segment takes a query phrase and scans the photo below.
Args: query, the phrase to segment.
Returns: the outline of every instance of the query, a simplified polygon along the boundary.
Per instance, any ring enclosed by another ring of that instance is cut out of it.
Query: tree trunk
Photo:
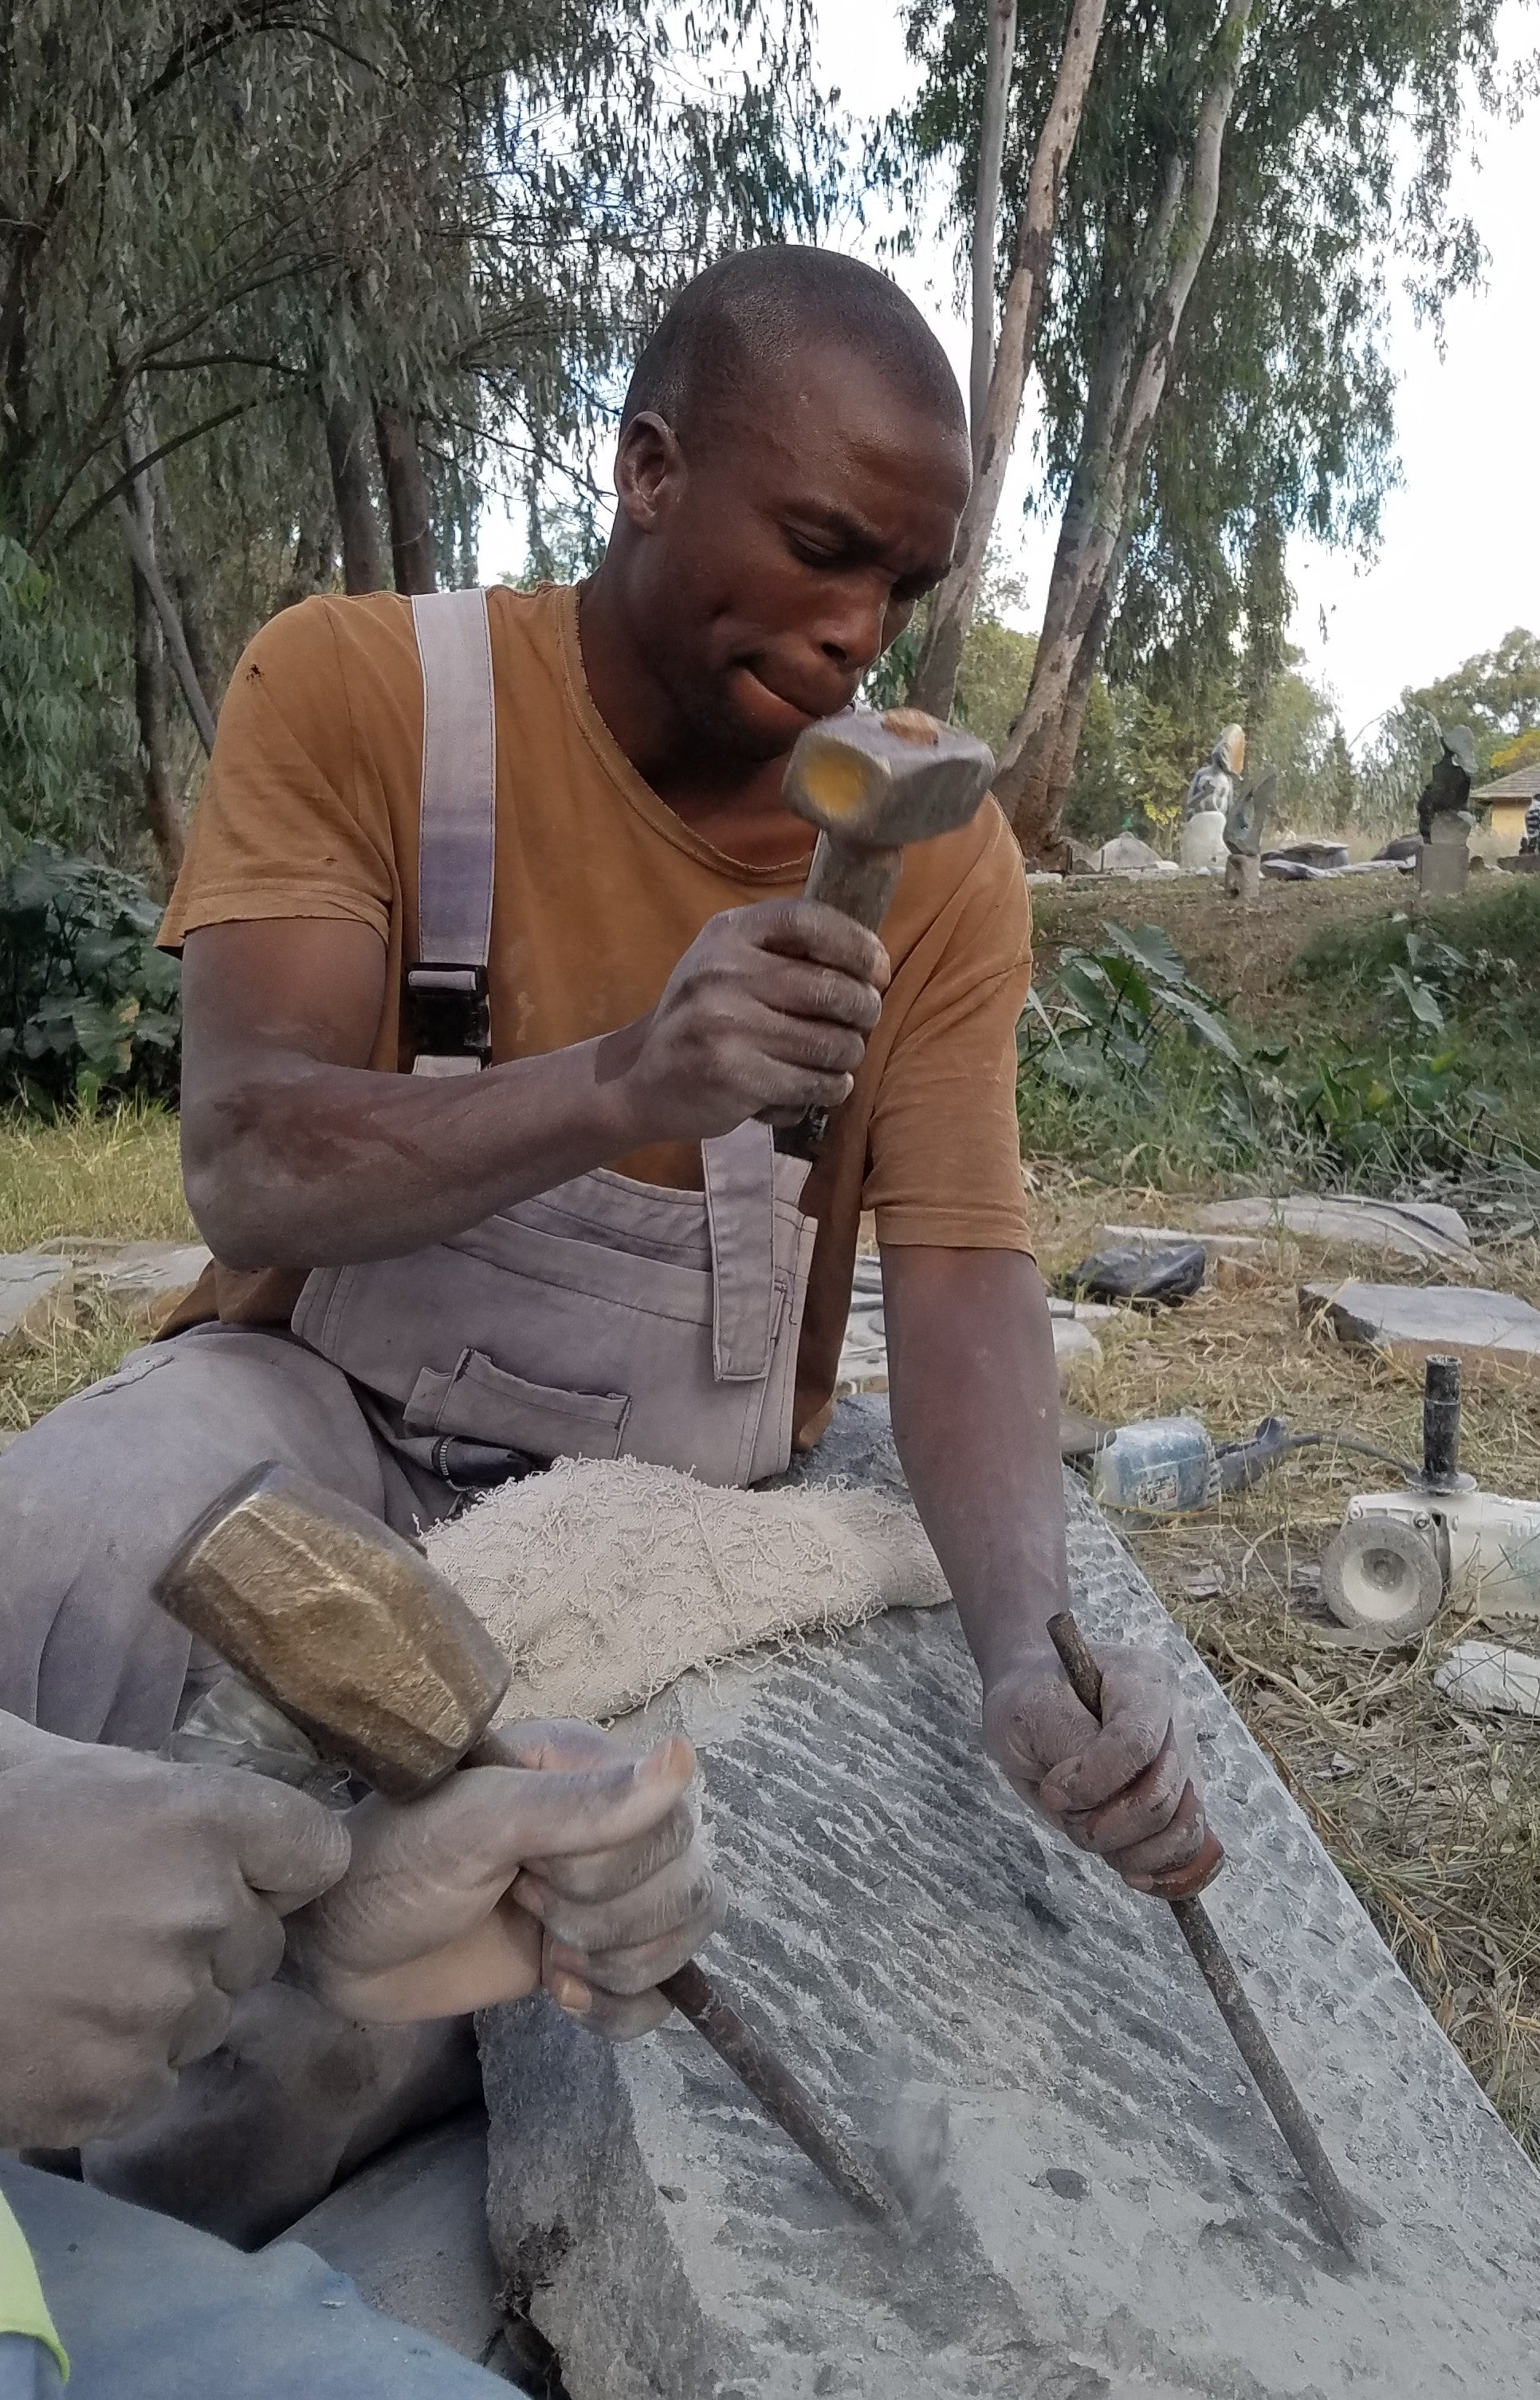
[[[925,637],[908,697],[911,703],[945,718],[952,706],[964,636],[973,619],[1019,417],[1045,297],[1060,187],[1081,121],[1108,0],[1074,0],[1053,95],[1035,154],[1015,239],[1014,260],[985,405],[974,428],[974,478],[959,530],[952,565],[937,590],[929,613]]]
[[[1127,521],[1138,503],[1139,484],[1185,308],[1214,227],[1224,133],[1236,88],[1252,0],[1228,0],[1207,89],[1201,103],[1190,160],[1173,155],[1131,295],[1138,328],[1137,341],[1101,376],[1112,400],[1111,441],[1104,447],[1089,406],[1027,702],[1007,741],[995,789],[1029,860],[1058,852],[1059,839],[1054,789],[1070,688],[1079,653],[1097,620]]]
[[[302,525],[297,534],[290,571],[279,595],[279,607],[289,607],[327,588],[335,571],[336,543],[334,528],[320,519],[308,526]]]
[[[345,592],[350,594],[366,593],[382,588],[378,526],[373,494],[368,454],[364,439],[365,413],[356,396],[334,397],[326,409],[325,427],[329,466],[341,540]]]
[[[212,713],[193,666],[180,616],[159,571],[153,542],[139,511],[120,494],[113,502],[114,511],[118,517],[134,573],[143,583],[157,618],[166,647],[206,755],[211,754],[215,730]],[[132,489],[142,492],[145,481],[142,477]]]
[[[205,611],[196,575],[178,535],[170,506],[164,461],[154,457],[159,447],[158,432],[145,378],[141,375],[131,386],[125,402],[125,432],[130,465],[144,458],[156,458],[135,487],[138,518],[160,562],[175,603],[193,671],[211,714],[217,715],[219,693]]]
[[[1017,0],[988,0],[988,54],[980,125],[980,151],[971,248],[972,337],[970,374],[970,430],[976,462],[995,352],[995,273],[1002,171],[1007,107],[1015,48]]]
[[[390,406],[376,406],[375,426],[386,494],[396,590],[404,593],[429,593],[437,588],[429,497],[414,423],[408,415]]]
[[[170,757],[166,655],[156,604],[146,580],[136,566],[131,567],[134,628],[135,701],[144,780],[145,814],[168,891],[180,872],[185,848],[185,829],[176,798]]]

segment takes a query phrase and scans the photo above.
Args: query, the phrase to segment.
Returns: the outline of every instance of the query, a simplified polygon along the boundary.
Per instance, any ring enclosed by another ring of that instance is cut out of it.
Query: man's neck
[[[812,832],[785,808],[782,796],[784,758],[745,764],[707,752],[641,658],[610,580],[602,568],[579,591],[579,625],[582,665],[591,699],[607,730],[632,766],[665,805],[707,844],[741,864],[758,869],[801,862],[811,853]]]

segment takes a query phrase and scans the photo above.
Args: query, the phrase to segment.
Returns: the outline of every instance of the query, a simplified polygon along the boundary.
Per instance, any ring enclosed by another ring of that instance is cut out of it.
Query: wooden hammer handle
[[[866,847],[844,842],[825,829],[819,836],[802,897],[834,907],[873,932],[880,928],[896,888],[903,863],[902,849]]]

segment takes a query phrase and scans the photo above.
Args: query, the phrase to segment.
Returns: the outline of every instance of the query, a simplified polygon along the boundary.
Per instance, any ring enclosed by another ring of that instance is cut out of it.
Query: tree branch
[[[1008,101],[1015,57],[1017,10],[1016,0],[989,0],[988,54],[981,116],[979,163],[972,237],[972,337],[970,373],[970,423],[976,465],[995,349],[995,275],[1002,170]]]

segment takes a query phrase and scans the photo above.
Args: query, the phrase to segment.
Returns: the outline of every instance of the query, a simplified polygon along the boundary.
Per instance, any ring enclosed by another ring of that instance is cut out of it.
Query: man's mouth
[[[781,679],[772,681],[749,661],[742,661],[742,670],[778,708],[793,713],[801,718],[804,727],[839,713],[848,706],[853,694],[843,683],[815,694],[806,687],[793,690]]]

